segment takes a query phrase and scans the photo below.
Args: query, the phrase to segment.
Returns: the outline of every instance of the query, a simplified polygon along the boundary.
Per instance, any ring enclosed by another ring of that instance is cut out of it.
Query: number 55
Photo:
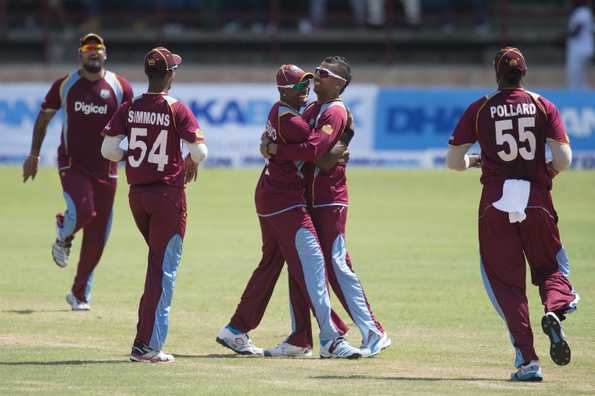
[[[526,128],[535,126],[535,119],[532,117],[524,117],[518,119],[518,137],[519,142],[528,141],[528,149],[524,147],[518,147],[518,143],[513,135],[505,132],[513,129],[513,124],[511,119],[500,120],[495,122],[496,144],[500,146],[507,144],[508,146],[508,152],[504,150],[497,151],[497,154],[502,160],[507,162],[515,160],[519,154],[525,160],[532,160],[535,158],[536,146],[536,139],[534,133]]]

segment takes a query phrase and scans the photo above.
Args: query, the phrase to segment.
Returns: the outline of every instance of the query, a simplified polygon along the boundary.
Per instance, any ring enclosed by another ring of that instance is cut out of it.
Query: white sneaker
[[[223,346],[228,348],[237,353],[243,355],[263,355],[263,349],[256,347],[253,343],[249,336],[245,333],[237,333],[232,332],[229,326],[225,326],[219,333],[216,339],[217,342]]]
[[[525,365],[522,365],[516,372],[511,375],[511,381],[532,382],[539,382],[543,380],[543,375],[540,366],[539,361],[531,361]]]
[[[130,356],[130,360],[134,362],[149,363],[171,363],[176,361],[173,355],[166,353],[162,351],[156,351],[148,347],[143,345],[139,345],[135,344],[132,349]]]
[[[360,346],[360,348],[363,354],[362,357],[370,357],[374,356],[378,354],[383,350],[389,347],[392,343],[392,341],[386,332],[379,336],[379,335],[371,331],[369,335],[367,341]]]
[[[359,349],[352,347],[343,337],[339,337],[335,339],[328,341],[325,344],[321,343],[320,348],[320,358],[337,358],[356,359],[362,357],[362,353]]]
[[[68,265],[68,261],[70,250],[71,245],[57,238],[52,247],[52,257],[56,265],[62,268],[66,267]]]
[[[312,356],[312,350],[311,348],[296,346],[288,343],[284,341],[284,342],[278,345],[274,348],[264,350],[264,357],[287,357],[304,358]]]
[[[71,307],[73,311],[88,311],[91,309],[89,304],[84,302],[80,302],[72,293],[73,292],[69,292],[65,297],[66,301]]]

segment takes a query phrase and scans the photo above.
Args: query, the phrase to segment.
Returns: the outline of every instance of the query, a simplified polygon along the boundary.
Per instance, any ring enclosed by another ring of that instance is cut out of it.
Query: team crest
[[[326,124],[321,128],[323,132],[329,135],[331,135],[333,132],[334,131],[332,126],[330,124]]]
[[[516,59],[512,59],[509,61],[509,65],[512,67],[516,67],[518,64],[518,63]]]
[[[111,95],[108,89],[101,89],[100,93],[100,97],[103,99],[107,99],[110,98]]]

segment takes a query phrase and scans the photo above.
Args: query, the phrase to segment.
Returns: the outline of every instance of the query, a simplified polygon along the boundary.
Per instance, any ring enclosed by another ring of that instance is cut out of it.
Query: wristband
[[[41,156],[28,155],[28,158],[33,158],[38,161],[39,161],[40,157]]]

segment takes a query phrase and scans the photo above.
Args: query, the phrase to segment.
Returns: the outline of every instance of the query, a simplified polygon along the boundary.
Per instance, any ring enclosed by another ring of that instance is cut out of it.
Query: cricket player
[[[314,132],[310,135],[308,141],[300,145],[270,144],[272,158],[280,160],[308,161],[304,167],[307,191],[308,212],[311,216],[320,241],[325,260],[328,279],[337,297],[360,331],[362,338],[361,349],[365,357],[374,356],[392,344],[391,340],[372,311],[359,278],[355,273],[347,250],[345,236],[348,205],[348,195],[345,162],[334,163],[329,167],[316,159],[317,152],[327,149],[319,146],[329,136],[335,136],[332,144],[348,144],[350,137],[341,142],[348,122],[348,111],[340,96],[351,81],[351,69],[347,60],[339,56],[332,56],[324,59],[314,74],[314,89],[317,95],[317,100],[305,109],[302,116]],[[283,355],[294,350],[293,346],[311,343],[310,318],[307,305],[292,279],[290,279],[290,296],[292,311],[292,334],[282,343],[275,348],[264,351],[267,355],[274,356]]]
[[[479,238],[482,278],[491,301],[506,324],[516,353],[515,366],[518,370],[510,377],[514,381],[541,381],[543,376],[534,346],[525,287],[525,256],[530,266],[532,283],[538,287],[545,312],[541,322],[542,328],[550,340],[550,356],[557,365],[565,365],[570,362],[571,352],[560,324],[567,314],[576,310],[579,299],[569,281],[569,264],[557,227],[558,218],[550,193],[553,177],[570,166],[572,157],[568,137],[559,112],[555,105],[543,97],[522,88],[521,81],[527,70],[525,58],[517,48],[504,47],[495,55],[495,72],[499,90],[472,103],[462,116],[449,141],[447,164],[449,168],[462,171],[470,167],[481,166],[483,190],[479,207]],[[466,154],[472,144],[479,141],[482,156]],[[552,152],[552,161],[546,161],[546,143]]]
[[[72,310],[89,310],[93,273],[100,259],[110,232],[112,217],[112,209],[116,188],[117,164],[102,157],[100,151],[102,138],[100,134],[120,104],[132,98],[131,85],[122,77],[104,68],[107,55],[103,39],[98,34],[90,33],[81,37],[79,50],[80,68],[54,82],[44,100],[35,123],[30,153],[23,165],[23,177],[25,183],[29,178],[34,179],[37,173],[41,147],[50,121],[60,108],[65,112],[58,155],[59,173],[66,205],[65,213],[56,215],[57,227],[57,238],[52,247],[52,258],[59,267],[66,267],[73,238],[79,230],[84,229],[77,272],[71,290],[65,297]]]
[[[136,362],[161,363],[173,362],[175,357],[162,351],[167,335],[169,314],[177,269],[181,260],[182,246],[186,224],[186,201],[184,187],[187,169],[181,151],[182,141],[188,149],[190,157],[186,159],[192,171],[196,171],[196,166],[207,157],[208,152],[197,120],[189,108],[183,103],[168,95],[176,70],[183,59],[162,46],[153,49],[146,54],[144,64],[149,83],[147,92],[123,104],[104,130],[105,137],[102,147],[102,155],[112,161],[118,161],[126,156],[126,174],[130,185],[129,202],[134,219],[149,248],[148,263],[144,292],[139,305],[139,320],[130,359]],[[119,146],[124,137],[128,138],[128,149],[124,152]]]
[[[253,344],[247,333],[259,325],[283,265],[286,261],[289,275],[294,280],[296,292],[301,294],[306,302],[306,313],[311,306],[320,328],[320,356],[324,358],[360,358],[361,350],[351,347],[343,337],[348,327],[332,313],[327,287],[324,258],[314,225],[306,209],[303,161],[279,160],[271,158],[264,167],[256,188],[255,201],[262,234],[262,259],[247,285],[230,323],[220,331],[216,341],[239,354],[252,355],[262,355],[264,351]],[[311,129],[300,115],[299,109],[307,100],[311,75],[294,65],[284,65],[278,70],[276,78],[281,100],[274,105],[270,112],[265,132],[273,142],[296,143],[304,142],[311,133]],[[319,141],[319,153],[326,153],[337,140],[339,129],[332,133],[324,133],[326,138]],[[311,356],[311,340],[309,345],[296,346],[296,356]]]

